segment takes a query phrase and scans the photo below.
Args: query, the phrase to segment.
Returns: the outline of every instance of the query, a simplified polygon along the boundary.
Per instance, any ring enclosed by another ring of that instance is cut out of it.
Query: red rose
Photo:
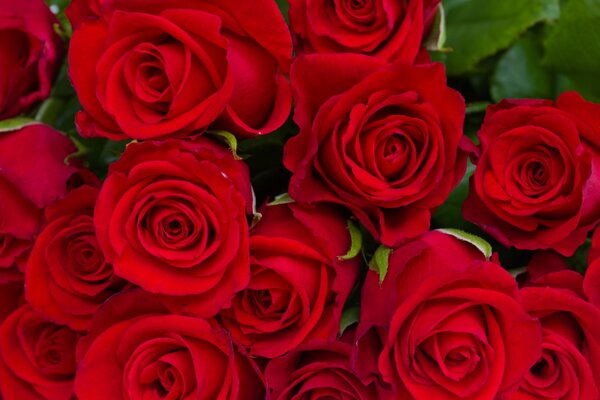
[[[16,131],[1,133],[0,138],[0,278],[7,274],[15,276],[15,262],[23,269],[28,251],[31,246],[33,237],[38,232],[42,220],[43,208],[66,195],[69,187],[69,179],[77,172],[76,168],[66,165],[64,159],[76,150],[68,138],[48,126],[35,124]]]
[[[527,282],[527,286],[521,290],[523,306],[532,316],[540,320],[543,332],[542,355],[538,361],[523,378],[518,392],[509,398],[514,400],[539,399],[599,399],[600,365],[600,310],[587,302],[582,289],[583,279],[577,272],[565,269],[545,274],[538,273],[546,266],[539,264],[539,259],[534,259],[530,265],[532,279]]]
[[[74,329],[81,330],[87,329],[91,319],[102,303],[124,286],[124,282],[113,275],[112,265],[106,262],[97,242],[93,220],[93,210],[99,190],[86,185],[73,191],[64,199],[46,208],[46,224],[36,240],[28,261],[25,284],[27,299],[31,305],[56,322],[68,325]]]
[[[0,397],[6,400],[64,400],[72,399],[73,392],[73,381],[76,367],[75,358],[75,348],[78,338],[78,334],[65,326],[59,326],[45,320],[42,315],[36,312],[28,305],[24,305],[12,313],[0,326]]]
[[[295,33],[299,52],[336,53],[361,53],[389,60],[412,63],[421,49],[423,39],[429,31],[440,0],[374,0],[358,1],[338,0],[332,1],[290,0],[289,16],[292,29]]]
[[[354,373],[350,364],[351,344],[346,340],[330,342],[322,341],[300,346],[284,356],[270,361],[266,369],[265,376],[271,388],[273,400],[327,399],[354,400],[376,400],[393,399],[391,393],[384,391],[373,383],[362,382]]]
[[[111,165],[108,176],[99,194],[94,217],[99,243],[108,262],[113,264],[115,274],[153,293],[161,294],[174,306],[207,317],[215,315],[222,307],[229,305],[234,293],[246,287],[249,277],[248,226],[245,213],[252,209],[252,197],[248,169],[242,161],[236,161],[229,150],[204,137],[192,142],[170,140],[163,143],[147,142],[129,145],[120,160]]]
[[[75,391],[79,399],[92,400],[149,399],[153,398],[180,399],[193,399],[254,400],[266,398],[264,383],[252,361],[236,351],[227,332],[213,322],[179,315],[162,314],[159,306],[153,310],[152,300],[142,293],[135,292],[113,297],[96,317],[89,336],[78,348],[78,369],[75,384]]]
[[[0,0],[0,60],[0,120],[12,117],[27,111],[38,102],[47,98],[50,94],[52,83],[61,66],[63,51],[63,43],[55,31],[55,26],[58,22],[43,0],[16,1],[12,0]]]
[[[478,134],[481,145],[475,152],[476,169],[471,181],[471,189],[463,208],[464,218],[475,223],[505,246],[511,246],[521,249],[552,249],[564,255],[570,255],[584,242],[588,232],[600,221],[600,203],[596,200],[600,192],[600,132],[598,128],[600,106],[584,101],[577,93],[563,93],[556,102],[541,100],[507,100],[489,107],[483,124]]]
[[[521,378],[539,358],[541,347],[540,325],[526,314],[521,304],[516,283],[512,276],[498,265],[484,260],[483,255],[474,246],[439,232],[430,232],[419,239],[394,250],[389,259],[389,270],[381,286],[377,273],[369,272],[362,291],[361,314],[357,337],[358,345],[355,359],[362,375],[373,372],[368,368],[377,368],[383,380],[392,386],[398,399],[475,399],[480,400],[500,398],[516,389]]]
[[[356,281],[360,260],[341,261],[338,257],[345,255],[352,246],[345,218],[335,209],[323,206],[307,210],[294,204],[265,207],[262,219],[251,232],[250,244],[251,264],[251,277],[247,288],[235,296],[231,308],[221,312],[222,320],[236,341],[247,348],[250,355],[272,358],[281,355],[302,343],[314,339],[334,339],[338,333],[341,315],[345,302]]]
[[[292,79],[297,98],[297,104],[294,119],[301,129],[300,133],[288,141],[285,149],[284,164],[293,174],[289,188],[290,195],[300,203],[332,202],[347,206],[360,221],[378,240],[389,246],[394,246],[409,238],[413,238],[428,230],[432,210],[441,205],[464,174],[466,163],[465,155],[457,148],[461,140],[465,106],[460,94],[446,86],[444,70],[440,63],[425,66],[391,65],[366,56],[337,54],[304,56],[297,59],[292,69]]]
[[[80,133],[85,136],[104,136],[115,139],[145,139],[188,134],[211,127],[229,129],[238,135],[247,136],[272,132],[286,121],[291,105],[291,91],[284,75],[288,68],[292,51],[290,33],[274,1],[265,0],[243,2],[232,0],[125,0],[119,1],[99,0],[86,5],[84,0],[73,1],[70,12],[76,26],[70,45],[69,58],[70,77],[85,111],[79,113],[76,120]]]

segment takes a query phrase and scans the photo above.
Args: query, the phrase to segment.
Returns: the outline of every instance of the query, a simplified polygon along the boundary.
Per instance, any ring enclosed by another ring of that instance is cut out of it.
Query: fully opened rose
[[[303,52],[330,53],[362,53],[389,60],[413,63],[422,47],[422,42],[431,27],[440,0],[402,0],[398,1],[376,0],[343,0],[327,1],[291,0],[289,13],[291,25],[298,42],[298,51]]]
[[[0,400],[600,400],[600,82],[597,77],[600,54],[595,25],[600,16],[597,0],[0,0]]]
[[[300,57],[295,61],[291,75],[296,90],[297,104],[294,117],[300,128],[300,133],[286,144],[284,164],[293,172],[289,187],[290,195],[301,203],[333,202],[346,206],[376,239],[389,246],[396,245],[407,239],[418,236],[428,230],[432,209],[441,205],[465,172],[465,155],[459,148],[465,103],[458,93],[447,87],[442,67],[434,64],[422,67],[391,65],[379,60],[357,55],[315,55]],[[341,60],[347,68],[341,71],[336,66]]]
[[[478,135],[482,146],[476,151],[477,167],[472,183],[472,189],[464,207],[465,218],[479,225],[502,243],[525,249],[543,249],[552,248],[565,255],[571,254],[585,239],[587,234],[596,224],[600,217],[600,205],[594,198],[599,188],[597,180],[599,164],[597,114],[598,106],[585,101],[575,93],[566,93],[559,97],[555,105],[549,101],[524,100],[506,101],[488,109],[484,123]]]
[[[84,0],[74,0],[71,8],[77,24],[70,46],[70,56],[85,54],[85,59],[70,62],[70,75],[84,109],[77,117],[78,127],[83,136],[102,136],[119,139],[146,139],[170,136],[181,136],[205,129],[209,126],[225,127],[242,136],[269,133],[283,124],[288,116],[291,103],[291,94],[288,82],[284,75],[288,68],[292,49],[289,35],[282,18],[273,2],[266,0],[251,3],[232,1],[153,1],[127,0],[115,1],[99,0],[89,4]]]
[[[495,399],[497,395],[505,395],[515,390],[521,376],[533,366],[541,354],[542,335],[539,322],[526,314],[514,279],[498,265],[486,260],[475,246],[439,232],[430,232],[419,239],[394,250],[390,259],[389,271],[382,285],[374,272],[367,276],[362,293],[363,302],[372,306],[361,310],[361,322],[358,328],[356,353],[357,367],[364,376],[378,376],[391,387],[397,398]]]
[[[234,293],[246,287],[249,279],[249,256],[247,212],[252,209],[252,196],[247,168],[243,162],[235,159],[228,149],[205,137],[191,142],[167,141],[163,143],[151,142],[130,145],[120,161],[112,165],[109,175],[99,194],[94,217],[98,240],[107,261],[113,264],[115,274],[153,293],[161,294],[175,308],[210,317],[230,303]]]

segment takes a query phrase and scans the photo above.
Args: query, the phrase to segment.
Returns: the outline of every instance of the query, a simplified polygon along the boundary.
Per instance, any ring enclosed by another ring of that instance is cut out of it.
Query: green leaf
[[[275,197],[273,201],[267,204],[269,206],[273,206],[277,205],[294,203],[295,201],[288,193],[284,193]]]
[[[429,36],[425,42],[425,47],[430,51],[441,51],[443,52],[450,50],[444,47],[446,40],[446,28],[445,13],[443,4],[439,4],[432,30]]]
[[[467,104],[466,109],[466,114],[472,114],[481,113],[485,112],[487,108],[491,103],[486,101],[478,101],[480,102],[475,102]]]
[[[584,275],[587,269],[588,265],[587,261],[592,244],[592,239],[587,239],[575,252],[574,254],[566,259],[566,263],[573,269]]]
[[[484,255],[486,259],[490,258],[492,254],[492,247],[487,241],[480,237],[470,233],[457,229],[437,229],[441,232],[452,236],[458,239],[469,243],[473,245],[479,249]]]
[[[288,18],[288,13],[289,5],[288,0],[276,0],[276,2],[285,20],[289,23]]]
[[[389,265],[389,258],[393,250],[385,246],[380,246],[375,252],[369,264],[370,269],[378,274],[380,278],[379,279],[380,284],[382,284],[387,274]]]
[[[18,130],[24,127],[29,125],[38,124],[39,122],[33,119],[25,117],[16,117],[14,118],[0,121],[0,133],[14,131]]]
[[[222,131],[210,131],[206,133],[215,136],[224,140],[231,150],[235,160],[241,160],[242,158],[238,156],[237,152],[238,146],[237,138],[230,132],[221,130]]]
[[[497,102],[506,98],[553,98],[554,75],[540,64],[543,54],[543,48],[539,42],[533,34],[528,34],[515,43],[499,60],[491,80],[491,93],[493,100]]]
[[[363,239],[361,231],[358,227],[352,220],[348,220],[347,224],[347,228],[350,234],[351,240],[351,246],[347,254],[337,257],[341,260],[349,260],[357,256],[360,252],[362,248],[363,243]]]
[[[569,0],[564,2],[564,6],[561,10],[561,17],[557,24],[552,28],[545,43],[545,56],[543,63],[551,69],[564,74],[574,83],[582,94],[591,100],[600,101],[600,2],[596,0]]]
[[[469,189],[469,180],[475,170],[475,166],[469,162],[467,166],[467,170],[461,181],[451,193],[445,202],[441,206],[437,208],[432,218],[432,228],[439,227],[437,228],[452,227],[472,231],[473,229],[473,225],[464,220],[462,214],[462,206],[468,195]]]
[[[40,107],[36,114],[35,119],[40,122],[50,125],[54,125],[59,115],[62,111],[65,105],[64,101],[58,98],[50,97],[43,102]]]
[[[354,306],[345,309],[342,314],[340,322],[340,331],[339,335],[342,336],[346,329],[350,326],[354,324],[359,322],[360,318],[360,306]]]
[[[515,268],[508,270],[509,273],[515,278],[516,278],[523,273],[524,273],[527,271],[527,267],[518,267],[520,268]]]
[[[524,32],[529,28],[539,22],[557,18],[559,13],[559,0],[447,0],[445,4],[447,37],[447,46],[453,49],[446,57],[447,70],[450,75],[462,74],[473,70],[479,62],[510,46]]]

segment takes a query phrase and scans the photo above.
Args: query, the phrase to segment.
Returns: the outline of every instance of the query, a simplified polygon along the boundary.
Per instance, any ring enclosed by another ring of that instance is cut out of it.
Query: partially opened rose
[[[264,374],[272,390],[272,400],[281,400],[322,399],[341,400],[378,400],[393,399],[392,394],[377,386],[375,382],[364,382],[356,376],[350,364],[350,358],[352,347],[349,338],[332,342],[320,341],[298,347],[284,356],[270,361]]]
[[[309,53],[361,53],[388,60],[412,63],[422,47],[422,42],[429,31],[440,0],[338,0],[332,1],[290,0],[290,22],[297,39],[297,51]]]
[[[230,0],[150,0],[93,1],[75,0],[69,13],[76,27],[70,44],[69,55],[70,76],[84,110],[78,114],[76,121],[80,133],[85,136],[103,136],[115,139],[146,139],[170,136],[181,136],[204,130],[209,126],[228,129],[243,137],[272,132],[286,121],[291,105],[291,91],[285,75],[288,69],[292,51],[290,34],[275,2],[268,0],[245,2]]]
[[[65,326],[61,326],[47,321],[41,314],[35,311],[28,305],[23,305],[11,314],[0,326],[0,397],[5,400],[70,400],[73,396],[73,381],[76,369],[75,350],[79,335],[74,331]]]
[[[55,26],[59,26],[57,20],[43,0],[16,1],[12,0],[0,0],[0,120],[12,117],[27,111],[37,103],[49,97],[53,81],[61,67],[64,44],[56,32]]]
[[[347,253],[352,245],[345,217],[340,211],[332,207],[322,205],[311,209],[304,209],[295,204],[270,206],[262,210],[263,218],[252,230],[250,239],[251,273],[248,287],[236,295],[230,308],[221,312],[221,319],[237,342],[248,349],[251,356],[277,357],[301,344],[315,339],[332,340],[338,335],[341,315],[345,303],[355,283],[359,269],[359,257],[344,261],[339,258]]]
[[[87,400],[187,399],[257,400],[266,398],[264,382],[253,362],[235,349],[227,332],[212,321],[177,315],[166,314],[142,293],[135,292],[113,298],[99,313],[88,336],[78,348],[78,369],[75,384],[75,391],[78,398]]]
[[[541,100],[507,100],[489,107],[483,124],[478,134],[480,145],[474,152],[476,169],[471,181],[469,195],[463,206],[464,218],[475,223],[505,246],[511,246],[521,249],[552,249],[564,255],[570,255],[585,241],[587,234],[600,220],[600,204],[597,200],[600,189],[600,131],[598,127],[600,106],[586,101],[576,93],[570,92],[561,95],[556,102]]]
[[[26,261],[28,252],[32,244],[32,240],[39,230],[43,219],[43,208],[66,195],[70,187],[70,179],[78,170],[64,162],[67,156],[75,152],[75,148],[69,139],[50,127],[42,124],[34,124],[15,131],[1,133],[0,139],[0,280],[20,278],[16,273],[17,267],[23,271]]]
[[[108,176],[101,189],[96,205],[94,218],[99,244],[108,262],[113,264],[115,274],[150,292],[163,295],[173,308],[206,316],[215,315],[221,308],[229,305],[234,293],[246,287],[249,279],[249,257],[247,212],[252,211],[252,193],[247,166],[240,160],[235,160],[230,150],[210,139],[202,137],[192,141],[169,140],[164,142],[143,142],[129,145],[120,160],[111,165]]]
[[[529,400],[538,399],[599,399],[600,365],[600,309],[589,303],[582,289],[584,281],[579,273],[566,269],[543,274],[546,265],[540,265],[536,259],[529,266],[533,277],[521,291],[523,305],[530,315],[540,320],[543,331],[542,355],[523,378],[518,392],[509,399]]]
[[[538,321],[527,315],[523,308],[515,280],[511,275],[497,264],[485,260],[483,254],[474,246],[449,235],[434,231],[393,251],[389,260],[389,270],[381,285],[377,273],[369,272],[362,291],[360,323],[358,327],[356,353],[354,359],[361,376],[380,375],[382,380],[391,386],[397,399],[459,399],[480,400],[501,398],[515,391],[522,377],[539,359],[541,352],[541,331]]]
[[[443,66],[439,63],[424,66],[392,65],[370,57],[350,54],[300,56],[295,60],[291,75],[297,99],[294,119],[301,129],[299,134],[288,141],[285,148],[284,164],[293,174],[289,186],[289,193],[298,202],[311,204],[321,202],[337,203],[349,208],[376,239],[389,246],[394,246],[425,232],[429,227],[432,210],[442,204],[463,175],[466,167],[466,156],[459,148],[465,111],[464,101],[459,93],[447,87]]]
[[[64,199],[48,207],[45,212],[46,223],[36,240],[28,260],[25,283],[27,299],[30,304],[49,318],[78,330],[85,330],[100,306],[112,295],[125,287],[125,281],[114,276],[112,265],[107,263],[98,245],[93,219],[93,211],[99,189],[88,186],[83,186],[73,191]]]

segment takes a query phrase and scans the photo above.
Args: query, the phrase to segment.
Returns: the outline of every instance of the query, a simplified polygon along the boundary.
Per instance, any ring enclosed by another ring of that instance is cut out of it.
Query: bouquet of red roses
[[[0,0],[0,400],[188,399],[224,400],[531,399],[600,400],[600,228],[600,103],[600,44],[594,40],[600,7],[596,0],[152,0]]]

